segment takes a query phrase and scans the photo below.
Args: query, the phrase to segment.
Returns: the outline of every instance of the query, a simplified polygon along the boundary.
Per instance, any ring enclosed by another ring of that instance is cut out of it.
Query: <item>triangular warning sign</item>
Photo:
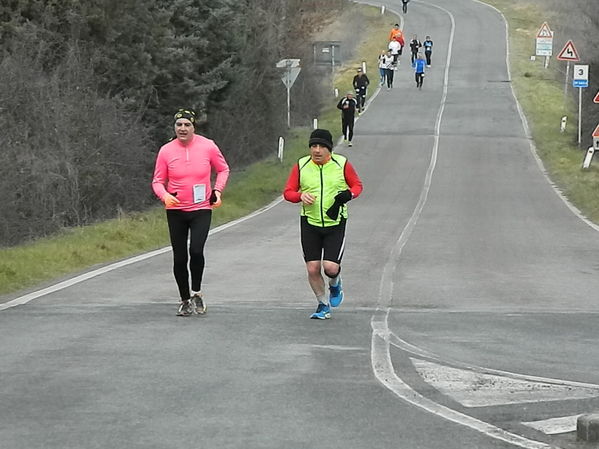
[[[552,38],[553,36],[553,32],[551,31],[547,22],[544,22],[537,34],[537,38]]]
[[[598,91],[593,100],[594,103],[599,103],[599,93]]]
[[[561,51],[557,57],[558,60],[567,61],[572,61],[576,62],[581,60],[580,59],[577,51],[572,40],[569,40]]]
[[[597,126],[593,132],[592,137],[595,138],[599,138],[599,125],[597,125]]]

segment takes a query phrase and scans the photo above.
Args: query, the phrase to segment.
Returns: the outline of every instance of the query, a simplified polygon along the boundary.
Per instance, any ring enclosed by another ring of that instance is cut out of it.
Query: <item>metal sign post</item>
[[[566,76],[565,83],[564,94],[565,100],[567,99],[568,87],[569,78],[570,68],[570,61],[568,61],[567,64]]]
[[[331,59],[332,75],[334,78],[335,70],[335,46],[333,45],[331,45]]]
[[[580,147],[581,141],[582,115],[582,89],[588,87],[589,83],[589,65],[574,65],[573,83],[573,87],[578,88],[579,90],[579,97],[578,120],[578,144]]]
[[[279,68],[286,69],[281,78],[286,87],[287,91],[287,125],[290,129],[290,90],[301,70],[301,68],[299,65],[301,59],[284,59],[276,63],[276,67]]]

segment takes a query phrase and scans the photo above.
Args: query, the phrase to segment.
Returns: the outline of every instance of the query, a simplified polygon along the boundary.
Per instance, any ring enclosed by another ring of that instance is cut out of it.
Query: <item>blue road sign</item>
[[[584,79],[574,79],[573,82],[573,87],[578,88],[588,88],[589,84],[589,81]]]

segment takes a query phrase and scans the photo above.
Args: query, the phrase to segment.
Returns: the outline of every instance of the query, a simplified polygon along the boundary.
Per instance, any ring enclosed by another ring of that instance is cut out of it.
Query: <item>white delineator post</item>
[[[592,146],[588,148],[588,149],[584,159],[582,168],[584,169],[588,169],[590,166],[594,153],[594,147]]]
[[[284,147],[284,139],[281,135],[279,138],[278,147],[278,158],[280,161],[281,162],[283,161]]]

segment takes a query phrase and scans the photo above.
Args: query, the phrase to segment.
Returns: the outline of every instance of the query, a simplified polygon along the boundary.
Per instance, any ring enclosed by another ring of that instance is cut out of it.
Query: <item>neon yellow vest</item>
[[[302,204],[301,215],[307,217],[308,223],[315,226],[326,227],[333,226],[339,224],[342,218],[347,218],[347,208],[345,204],[341,207],[337,220],[333,220],[326,215],[326,211],[333,205],[335,195],[349,188],[346,182],[344,174],[345,165],[347,160],[344,156],[334,154],[328,162],[323,165],[318,165],[311,160],[311,156],[305,156],[298,160],[300,191],[310,193],[316,198],[314,204],[310,205]]]

